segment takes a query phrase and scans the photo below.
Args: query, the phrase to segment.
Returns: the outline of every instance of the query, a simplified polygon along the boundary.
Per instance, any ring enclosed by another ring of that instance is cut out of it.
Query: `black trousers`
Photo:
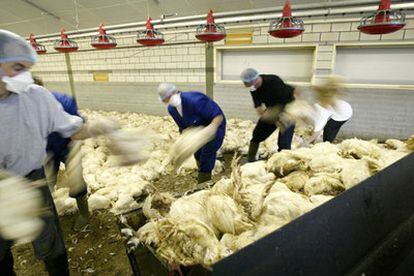
[[[336,121],[332,119],[330,119],[325,126],[323,130],[323,141],[325,142],[327,141],[332,143],[335,139],[339,131],[343,124],[344,124],[348,121]]]
[[[11,249],[11,242],[2,240],[4,241],[0,241],[0,246],[4,246],[5,248],[5,252],[4,250],[3,256],[0,256],[0,275],[9,276],[16,275],[14,272],[13,266],[14,262],[13,256],[10,247]]]
[[[64,243],[63,234],[60,227],[59,220],[53,200],[47,185],[39,188],[44,200],[44,206],[50,211],[41,217],[45,225],[41,233],[32,243],[35,253],[36,258],[43,260],[50,275],[57,275],[61,276],[69,275],[68,270],[68,265],[66,251]],[[0,275],[15,275],[13,269],[13,257],[10,249],[13,242],[2,239],[0,235]],[[32,172],[25,177],[31,180],[37,180],[45,178],[43,168]]]
[[[259,143],[267,139],[277,128],[278,127],[274,124],[270,124],[265,122],[261,120],[259,120],[254,130],[253,131],[253,136],[250,142]],[[278,140],[278,151],[280,151],[284,149],[291,149],[291,145],[294,133],[295,126],[293,125],[288,128],[282,133],[279,133]]]

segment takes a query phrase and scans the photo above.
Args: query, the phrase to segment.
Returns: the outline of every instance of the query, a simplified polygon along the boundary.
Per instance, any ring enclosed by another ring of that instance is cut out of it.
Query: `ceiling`
[[[159,18],[163,14],[169,14],[178,13],[178,16],[195,15],[207,13],[210,8],[217,12],[233,11],[258,8],[262,8],[280,6],[284,5],[285,0],[115,0],[5,0],[1,0],[0,19],[0,28],[12,31],[26,37],[31,33],[39,35],[59,32],[62,27],[68,30],[73,30],[94,27],[102,23],[106,25],[110,25],[135,22],[145,20],[148,14],[155,19]],[[292,5],[298,4],[317,3],[322,3],[342,0],[291,0]]]

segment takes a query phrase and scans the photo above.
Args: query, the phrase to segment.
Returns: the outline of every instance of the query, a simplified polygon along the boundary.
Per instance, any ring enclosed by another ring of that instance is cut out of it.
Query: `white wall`
[[[221,66],[220,70],[218,70],[220,80],[240,80],[240,73],[247,68],[254,68],[263,74],[278,74],[283,80],[302,82],[310,82],[313,74],[314,59],[315,47],[313,48],[253,48],[248,50],[244,49],[227,49],[219,50],[219,54]]]
[[[164,114],[165,110],[155,97],[157,84],[164,81],[177,83],[185,90],[205,90],[205,45],[197,43],[192,30],[178,30],[174,33],[166,34],[167,43],[175,43],[175,45],[146,48],[140,47],[98,51],[79,52],[70,54],[73,67],[76,89],[80,106],[97,109],[142,112],[153,114]],[[261,22],[252,22],[249,27],[253,30],[253,46],[282,46],[318,45],[313,72],[318,77],[332,73],[335,44],[348,43],[357,44],[414,42],[414,21],[410,18],[404,30],[389,35],[373,36],[362,34],[357,30],[358,19],[305,18],[305,33],[299,37],[288,39],[278,39],[267,35],[268,27]],[[355,115],[350,123],[345,126],[343,133],[348,136],[356,136],[368,138],[407,137],[414,132],[414,114],[412,106],[414,99],[414,89],[373,88],[361,87],[348,90],[348,97],[354,108]],[[225,84],[217,83],[214,90],[215,98],[223,108],[229,117],[256,119],[248,92],[239,84]],[[52,54],[51,44],[48,45],[49,54],[41,56],[33,71],[45,80],[46,84],[55,89],[69,90],[64,54]],[[126,36],[118,37],[119,47],[129,47],[136,45],[134,33]],[[104,83],[93,82],[93,71],[105,71],[109,73],[109,82]],[[89,40],[80,41],[80,49],[91,49]],[[284,71],[275,65],[274,73],[284,75]],[[224,42],[217,42],[215,46],[223,46]],[[236,26],[225,25],[229,30]],[[307,69],[299,75],[306,75]],[[377,55],[379,61],[382,55]],[[306,61],[300,64],[310,64]],[[405,73],[412,73],[411,69]],[[342,58],[340,53],[338,61]]]
[[[401,85],[414,85],[414,44],[408,47],[372,46],[364,46],[359,48],[351,47],[336,47],[335,73],[346,77],[347,82],[365,84],[378,84]]]

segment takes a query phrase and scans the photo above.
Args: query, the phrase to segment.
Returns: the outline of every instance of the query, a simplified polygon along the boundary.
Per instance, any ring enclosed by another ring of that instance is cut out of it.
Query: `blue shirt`
[[[58,132],[53,132],[48,136],[48,140],[46,150],[49,152],[51,152],[57,156],[62,155],[66,155],[68,146],[71,141],[71,138],[63,138]],[[74,98],[70,96],[61,93],[55,92],[51,92],[55,98],[63,107],[64,111],[71,115],[81,117],[78,112],[77,104]]]
[[[223,117],[223,121],[219,127],[219,131],[224,133],[226,125],[226,122],[224,114],[220,107],[214,101],[204,94],[200,92],[189,92],[180,92],[181,99],[182,111],[182,117],[176,108],[168,104],[168,111],[178,126],[180,132],[187,128],[191,126],[206,126],[210,124],[215,117],[222,115]]]

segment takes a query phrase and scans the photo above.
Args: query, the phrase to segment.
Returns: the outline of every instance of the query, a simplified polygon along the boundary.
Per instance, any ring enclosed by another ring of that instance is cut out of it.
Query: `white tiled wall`
[[[129,47],[135,45],[134,37],[118,39],[118,47],[126,46],[131,48],[122,48],[107,50],[102,50],[82,51],[70,53],[71,63],[75,82],[93,82],[93,72],[100,71],[104,71],[109,73],[109,81],[114,82],[189,82],[200,83],[205,81],[205,65],[204,44],[198,43],[194,40],[184,45],[176,45],[156,47]],[[35,74],[41,77],[47,82],[53,82],[68,81],[67,76],[65,58],[64,54],[53,53],[39,56],[39,61],[33,70]],[[78,41],[80,49],[91,49],[89,40]],[[167,43],[182,42],[182,34],[177,34],[177,40],[166,41]],[[48,50],[53,51],[49,45]],[[187,33],[184,37],[188,38]]]
[[[165,34],[166,44],[181,43],[176,45],[153,47],[136,47],[135,34],[124,35],[116,38],[120,48],[111,50],[76,52],[70,54],[75,81],[88,82],[93,82],[93,71],[108,71],[111,82],[160,82],[164,81],[173,82],[205,83],[205,53],[204,44],[198,43],[194,36],[194,32],[182,29]],[[250,23],[253,31],[253,44],[281,44],[316,43],[320,46],[317,55],[316,75],[330,73],[333,51],[332,44],[340,42],[351,42],[406,41],[414,41],[414,20],[409,20],[407,26],[401,31],[386,35],[368,35],[361,33],[356,29],[360,23],[354,20],[347,22],[331,22],[327,19],[318,21],[323,23],[305,24],[305,34],[294,38],[286,39],[280,39],[269,36],[267,27],[263,26],[263,23]],[[48,82],[62,82],[68,81],[66,73],[65,55],[57,53],[52,49],[52,44],[47,44],[48,54],[39,57],[39,64],[34,68],[34,72]],[[89,39],[77,40],[81,50],[92,49]],[[224,42],[219,42],[214,45],[222,45]],[[229,26],[229,30],[234,26]]]
[[[100,51],[95,50],[71,53],[70,55],[78,100],[81,107],[109,110],[144,112],[151,114],[165,114],[164,106],[158,102],[155,95],[158,82],[176,82],[185,90],[194,90],[205,91],[205,45],[196,41],[193,31],[181,29],[165,34],[166,44],[176,44],[151,48],[145,47],[135,47],[135,34],[124,35],[117,38],[119,49]],[[253,43],[257,45],[300,44],[317,44],[315,76],[323,76],[331,73],[333,55],[335,43],[364,43],[414,41],[414,19],[409,19],[406,27],[401,31],[388,35],[376,36],[362,34],[357,29],[359,22],[355,20],[336,20],[311,18],[305,26],[306,32],[299,37],[288,39],[280,39],[269,36],[268,27],[263,25],[263,22],[253,23],[249,26],[253,31]],[[350,99],[356,111],[352,123],[346,125],[344,134],[368,137],[404,137],[413,132],[414,112],[409,111],[408,103],[414,102],[414,91],[408,90],[361,89],[349,90]],[[214,89],[215,98],[222,106],[228,116],[255,119],[255,114],[251,107],[251,100],[241,86],[217,84]],[[49,54],[39,57],[39,62],[33,69],[34,73],[42,77],[48,86],[57,90],[69,90],[64,54],[55,53],[50,44],[47,44]],[[109,73],[109,83],[93,82],[93,71],[104,71]],[[78,41],[81,49],[91,49],[89,40]],[[237,26],[225,25],[230,31]],[[214,45],[224,45],[223,40]],[[375,112],[366,112],[374,107]]]

